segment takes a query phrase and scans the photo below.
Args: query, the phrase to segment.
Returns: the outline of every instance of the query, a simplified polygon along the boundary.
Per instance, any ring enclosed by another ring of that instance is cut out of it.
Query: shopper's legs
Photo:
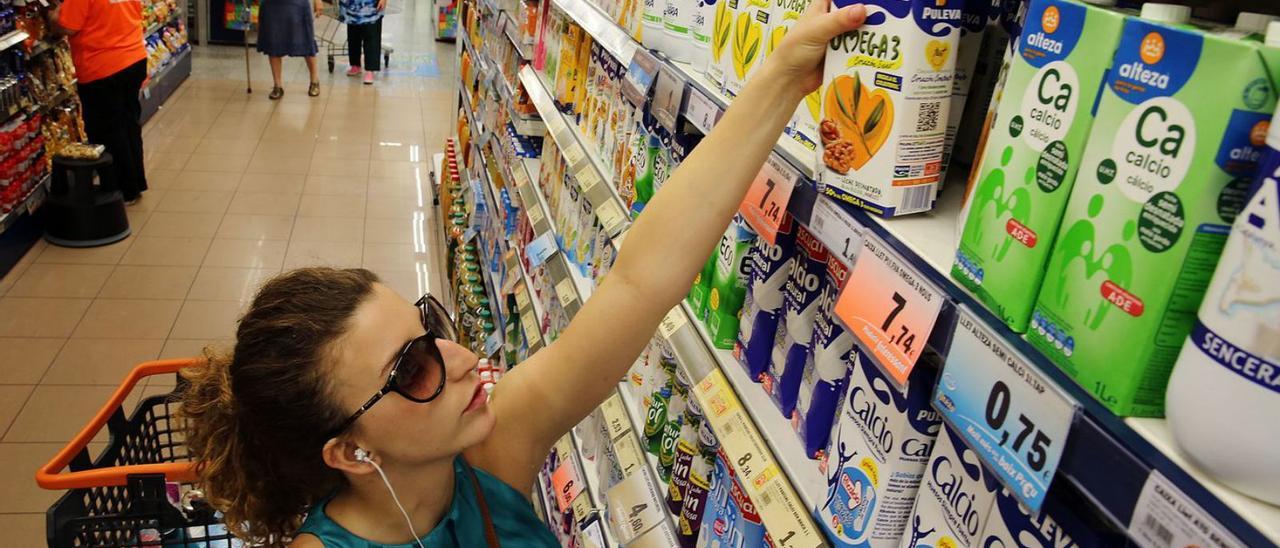
[[[305,58],[310,75],[310,82],[314,84],[319,82],[318,68],[316,56],[309,56]]]
[[[134,161],[129,138],[124,126],[125,115],[120,106],[120,86],[121,72],[109,77],[79,85],[77,90],[81,99],[83,116],[87,136],[90,143],[103,145],[107,153],[111,155],[113,161],[112,170],[115,185],[122,193],[125,200],[130,201],[138,198],[141,191],[131,177],[131,172]]]
[[[381,42],[382,18],[376,21],[362,26],[365,28],[364,37],[364,51],[365,69],[369,71],[379,71],[381,67]]]
[[[349,63],[352,68],[360,68],[363,66],[361,62],[361,56],[363,37],[363,25],[347,24],[347,39],[349,58]]]
[[[121,124],[128,142],[130,161],[128,166],[121,166],[128,171],[126,180],[120,183],[124,190],[131,184],[139,194],[147,189],[142,132],[140,120],[141,114],[140,90],[146,77],[146,61],[142,60],[121,72],[118,89],[118,100],[121,107]]]
[[[269,62],[273,80],[274,87],[278,88],[282,88],[282,57],[274,56],[269,56]]]

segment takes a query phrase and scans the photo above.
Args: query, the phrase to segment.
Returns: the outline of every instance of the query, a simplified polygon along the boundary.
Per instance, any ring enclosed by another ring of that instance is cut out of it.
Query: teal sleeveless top
[[[527,498],[506,483],[478,468],[473,468],[483,492],[499,542],[505,547],[558,547],[559,543],[546,524],[538,518]],[[465,463],[460,456],[454,460],[455,484],[451,506],[439,524],[419,540],[425,548],[450,547],[487,547],[484,520]],[[332,494],[312,507],[298,532],[310,534],[319,538],[326,548],[371,548],[375,547],[418,548],[416,543],[390,545],[378,544],[359,537],[332,520],[325,511]]]

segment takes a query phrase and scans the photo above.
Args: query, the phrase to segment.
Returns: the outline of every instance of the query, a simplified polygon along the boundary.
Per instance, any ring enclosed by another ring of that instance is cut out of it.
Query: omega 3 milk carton
[[[750,264],[750,278],[743,302],[739,325],[738,341],[734,349],[734,355],[747,370],[749,377],[758,383],[769,366],[775,337],[783,310],[784,286],[796,258],[795,251],[796,225],[789,214],[784,214],[784,219],[773,244],[762,238],[757,238],[746,259]]]
[[[1118,42],[1125,17],[1119,13],[1066,0],[1033,0],[1006,79],[1007,93],[997,109],[996,126],[990,128],[952,270],[952,277],[970,290],[1016,332],[1025,332],[1044,274],[1045,265],[1083,155],[1093,118],[1092,108]]]
[[[931,407],[930,398],[937,376],[937,366],[922,361],[909,376],[905,392],[899,390],[868,356],[855,349],[855,369],[851,376],[849,392],[840,407],[837,429],[833,431],[825,462],[828,489],[826,501],[820,511],[821,522],[837,546],[897,546],[901,539],[941,425],[939,414]]]
[[[900,548],[930,548],[937,547],[964,548],[983,546],[981,537],[1000,486],[993,473],[981,463],[977,454],[966,446],[963,438],[946,425],[938,435],[924,472],[925,479],[917,494],[908,525],[902,535]]]
[[[866,24],[832,39],[825,60],[820,132],[823,166],[820,177],[826,194],[886,217],[926,211],[933,207],[940,179],[963,2],[952,0],[868,0],[864,2],[868,15]],[[831,10],[854,4],[855,0],[834,0]]]
[[[779,321],[775,335],[769,367],[762,382],[764,390],[770,394],[785,417],[790,417],[796,406],[800,384],[812,341],[814,323],[819,307],[819,299],[825,285],[828,252],[822,243],[810,232],[802,226],[797,229],[796,255],[784,289],[783,316]]]
[[[1028,340],[1119,416],[1158,416],[1163,413],[1165,388],[1173,364],[1196,319],[1196,313],[1256,167],[1275,99],[1280,63],[1265,64],[1259,43],[1210,35],[1185,26],[1176,28],[1130,17],[1125,26],[1101,96],[1087,148],[1049,262],[1028,333]]]

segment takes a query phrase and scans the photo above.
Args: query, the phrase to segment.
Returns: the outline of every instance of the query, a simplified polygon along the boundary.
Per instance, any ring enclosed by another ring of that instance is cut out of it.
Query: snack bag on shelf
[[[783,307],[785,317],[780,319],[774,342],[770,364],[762,383],[764,390],[770,394],[784,416],[789,418],[795,408],[804,368],[812,339],[815,318],[825,283],[828,252],[821,242],[801,225],[797,230],[797,259],[793,263],[785,285]]]
[[[799,435],[807,456],[822,461],[839,404],[844,394],[851,368],[851,354],[854,344],[853,337],[833,314],[834,303],[849,274],[850,267],[845,265],[837,254],[829,253],[827,262],[826,275],[827,279],[818,302],[818,311],[815,318],[811,350],[805,364],[798,395],[797,407],[791,417],[793,427]]]
[[[833,39],[825,63],[820,130],[823,164],[820,177],[827,195],[861,207],[877,215],[888,217],[927,211],[933,208],[939,182],[962,10],[941,0],[884,1],[867,3],[868,23]],[[832,10],[853,4],[852,0],[835,0]]]
[[[1005,83],[1009,90],[1026,90],[1019,96],[1006,96],[997,109],[971,194],[951,276],[974,294],[1016,332],[1025,332],[1045,270],[1052,238],[1056,234],[1079,168],[1094,118],[1090,112],[1119,40],[1124,14],[1067,0],[1033,0],[1030,4],[1027,24]]]
[[[706,325],[714,346],[721,349],[732,349],[737,338],[739,323],[739,315],[751,270],[751,261],[744,260],[757,235],[740,215],[735,215],[733,220],[717,245],[715,268],[712,277],[707,302]]]
[[[741,92],[745,84],[757,71],[762,66],[772,25],[769,0],[728,0],[734,9],[734,17],[731,23],[731,34],[722,59],[728,63],[724,71],[724,91],[730,98],[735,97]]]
[[[848,396],[841,402],[837,426],[831,436],[823,467],[827,480],[827,499],[820,511],[822,525],[839,546],[875,546],[896,544],[901,539],[913,504],[941,426],[939,416],[930,403],[938,369],[936,364],[923,361],[914,368],[904,390],[899,390],[890,378],[874,363],[874,358],[854,349]]]
[[[981,538],[1000,485],[994,474],[982,464],[977,454],[965,445],[963,437],[944,424],[938,434],[925,466],[923,484],[919,487],[906,529],[901,536],[900,548],[916,548],[948,546],[956,548],[982,547]]]
[[[1116,414],[1123,416],[1161,416],[1169,373],[1187,335],[1192,331],[1199,305],[1254,174],[1280,84],[1280,64],[1274,57],[1277,51],[1252,41],[1230,39],[1189,29],[1128,18],[1102,92],[1078,176],[1048,260],[1047,274],[1033,313],[1026,338]]]

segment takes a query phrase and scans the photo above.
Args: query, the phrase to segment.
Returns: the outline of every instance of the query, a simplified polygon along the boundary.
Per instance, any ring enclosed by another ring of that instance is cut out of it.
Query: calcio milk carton
[[[815,459],[823,459],[839,404],[843,397],[851,370],[851,354],[853,350],[853,337],[833,314],[834,303],[849,274],[850,268],[843,263],[837,254],[829,252],[824,287],[818,303],[818,311],[814,321],[813,335],[798,394],[797,407],[791,417],[793,426],[800,436],[806,454]]]
[[[724,70],[724,91],[730,98],[735,97],[741,92],[745,84],[763,63],[766,49],[766,43],[771,27],[770,0],[737,0],[728,48],[723,57],[727,64]]]
[[[800,383],[812,340],[815,319],[826,279],[826,267],[828,252],[821,242],[802,226],[797,229],[796,255],[784,289],[783,314],[776,331],[769,366],[762,381],[764,390],[771,395],[785,417],[790,417],[796,405]]]
[[[1026,24],[1006,78],[1006,89],[1011,91],[999,105],[978,170],[980,174],[973,189],[951,276],[971,291],[1017,333],[1025,332],[1044,274],[1050,250],[1080,166],[1093,118],[1091,110],[1117,44],[1125,17],[1119,13],[1064,0],[1033,0],[1029,7]]]
[[[796,258],[795,253],[796,225],[789,214],[785,214],[773,245],[763,238],[757,238],[747,258],[750,263],[750,278],[743,302],[739,326],[738,341],[734,349],[734,355],[747,370],[749,377],[759,383],[768,369],[779,322],[783,315],[784,286]]]
[[[869,357],[855,350],[855,369],[851,376],[849,391],[840,408],[837,428],[833,433],[825,462],[828,489],[826,501],[820,511],[821,522],[838,546],[897,546],[902,536],[941,426],[939,415],[930,405],[930,396],[936,380],[937,366],[923,362],[911,372],[905,391],[900,391]]]
[[[1257,164],[1276,97],[1280,63],[1265,64],[1259,43],[1229,39],[1131,18],[1127,21],[1101,96],[1079,174],[1049,259],[1047,272],[1028,331],[1028,340],[1119,416],[1161,416],[1169,372],[1196,320],[1196,313]]]
[[[736,215],[721,239],[716,252],[717,259],[708,294],[706,325],[715,348],[732,349],[737,339],[739,328],[739,317],[750,274],[751,262],[745,259],[757,236],[740,215]]]
[[[977,454],[966,446],[963,438],[945,424],[938,436],[924,471],[924,481],[918,492],[908,525],[902,536],[900,546],[904,548],[926,548],[939,547],[964,548],[981,546],[981,538],[1000,485],[992,472],[981,463]]]
[[[926,211],[933,207],[941,176],[943,151],[961,17],[960,2],[941,0],[873,0],[864,2],[868,13],[867,24],[833,38],[825,63],[820,137],[823,145],[821,181],[826,194],[886,217]],[[832,10],[854,4],[854,0],[835,0]]]

